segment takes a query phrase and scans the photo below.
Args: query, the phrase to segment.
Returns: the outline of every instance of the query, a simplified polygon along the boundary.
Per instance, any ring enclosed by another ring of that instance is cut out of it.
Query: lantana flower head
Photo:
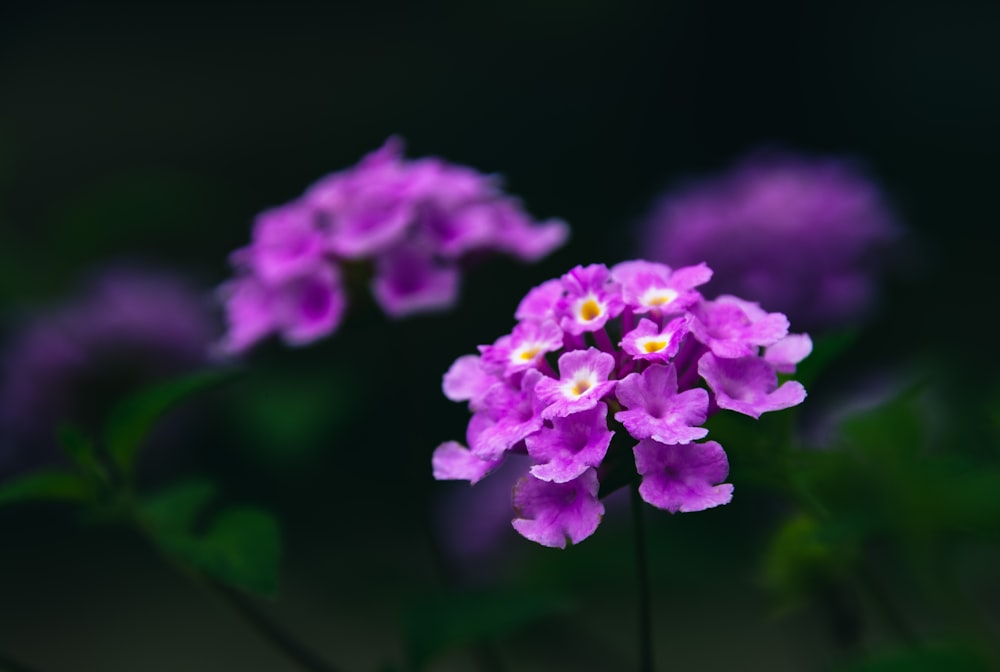
[[[853,162],[832,158],[807,158],[787,152],[763,151],[752,154],[726,173],[665,193],[641,228],[642,252],[655,260],[674,265],[684,265],[706,260],[716,272],[708,288],[714,293],[729,293],[761,303],[790,317],[800,328],[821,329],[839,326],[862,317],[875,300],[877,275],[884,263],[886,249],[899,237],[900,229],[879,187]]]
[[[392,137],[381,148],[363,158],[356,166],[325,176],[294,201],[259,214],[254,224],[251,243],[230,256],[236,277],[220,289],[230,328],[220,347],[231,354],[244,351],[275,332],[291,345],[306,344],[336,331],[348,304],[344,265],[367,264],[373,271],[371,288],[375,301],[392,318],[449,308],[458,296],[463,261],[471,254],[503,253],[525,261],[537,261],[566,242],[569,227],[559,220],[536,223],[513,198],[503,193],[497,178],[435,158],[408,160],[402,157],[402,142]]]
[[[209,303],[188,277],[131,263],[105,267],[81,285],[80,292],[57,306],[41,309],[15,325],[0,354],[0,471],[36,466],[57,457],[54,427],[63,420],[91,428],[102,421],[108,407],[122,395],[162,378],[195,370],[209,363],[208,355],[216,326]]]
[[[580,266],[531,290],[516,309],[517,326],[492,344],[480,346],[480,354],[459,357],[444,376],[443,391],[450,400],[467,403],[472,414],[466,434],[468,446],[451,440],[436,448],[432,461],[435,479],[478,482],[500,466],[510,454],[527,455],[526,470],[512,492],[514,530],[541,545],[560,547],[583,540],[596,530],[605,511],[599,497],[604,479],[627,468],[640,480],[639,494],[649,505],[675,513],[698,511],[728,503],[732,496],[726,453],[703,426],[710,415],[727,410],[755,417],[802,403],[807,393],[797,381],[779,382],[778,373],[789,375],[813,347],[807,334],[790,334],[787,317],[730,295],[707,300],[698,289],[711,279],[711,270],[703,263],[676,269],[655,262],[629,261],[610,268],[599,264]]]

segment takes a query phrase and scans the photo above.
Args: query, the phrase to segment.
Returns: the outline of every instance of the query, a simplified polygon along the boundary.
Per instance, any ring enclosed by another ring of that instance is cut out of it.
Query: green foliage
[[[58,427],[56,435],[58,444],[61,449],[80,470],[84,474],[92,478],[99,483],[106,483],[108,479],[108,474],[97,453],[97,449],[93,440],[84,434],[81,429],[73,425],[63,424]]]
[[[154,423],[171,409],[194,394],[229,380],[233,374],[232,369],[213,369],[180,377],[146,389],[122,401],[112,411],[106,427],[105,438],[108,455],[112,462],[123,474],[130,475],[133,471],[138,450]]]
[[[813,516],[801,514],[785,521],[773,536],[764,555],[762,571],[764,583],[778,595],[783,606],[790,607],[804,600],[818,588],[835,577],[840,578],[848,573],[848,567],[856,560],[857,548],[851,543],[838,543],[838,539],[829,537],[830,529],[821,525]]]
[[[917,648],[882,653],[860,662],[855,662],[839,668],[837,672],[984,672],[995,669],[975,651],[958,644],[945,643],[928,645]]]
[[[451,650],[487,641],[494,637],[510,633],[552,615],[567,611],[570,607],[564,598],[534,593],[468,593],[444,595],[415,604],[405,613],[404,626],[409,658],[414,669],[421,669],[438,656]]]
[[[0,505],[30,501],[54,501],[85,502],[95,496],[95,489],[92,481],[79,474],[70,472],[52,470],[31,473],[3,484],[0,488]]]
[[[853,530],[859,536],[894,537],[904,542],[924,544],[957,534],[1000,539],[1000,469],[995,465],[975,458],[961,446],[947,442],[947,430],[941,433],[942,440],[935,441],[929,424],[935,418],[933,398],[913,391],[875,410],[848,420],[843,424],[841,445],[827,453],[802,453],[797,459],[795,475],[807,490],[828,506],[830,518],[825,524]]]
[[[138,515],[145,529],[165,552],[226,584],[257,594],[270,596],[277,593],[281,548],[281,537],[277,521],[271,514],[261,509],[249,507],[234,507],[218,510],[211,507],[216,495],[216,487],[208,481],[196,480],[176,485],[141,501],[138,510]]]
[[[357,402],[347,387],[346,381],[333,374],[316,377],[313,370],[306,373],[262,370],[255,368],[231,394],[234,400],[232,424],[240,433],[239,440],[248,453],[269,467],[286,469],[312,465],[317,457],[328,452],[328,446],[322,439],[351,415]]]

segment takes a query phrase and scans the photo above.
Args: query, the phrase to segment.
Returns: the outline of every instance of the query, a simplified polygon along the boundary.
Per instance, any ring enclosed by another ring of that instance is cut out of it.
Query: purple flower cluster
[[[24,464],[40,463],[54,456],[54,432],[57,422],[69,420],[76,422],[104,420],[94,407],[125,392],[155,380],[203,366],[218,327],[212,317],[210,303],[186,278],[133,266],[117,266],[104,270],[89,282],[82,283],[81,293],[59,306],[42,311],[18,326],[0,356],[0,469],[9,461]]]
[[[373,262],[372,291],[377,302],[392,318],[447,308],[454,303],[460,282],[459,261],[471,253],[500,252],[528,261],[540,259],[565,242],[569,228],[557,219],[536,224],[514,199],[502,193],[498,179],[432,157],[407,161],[402,156],[402,142],[392,137],[384,146],[363,158],[358,165],[322,178],[296,200],[260,214],[254,224],[251,244],[230,256],[238,276],[222,288],[229,326],[222,348],[229,352],[242,352],[271,333],[279,333],[287,344],[304,344],[330,334],[339,326],[347,301],[341,273],[343,264],[361,260]]]
[[[468,402],[472,415],[466,432],[467,447],[451,440],[435,449],[432,472],[438,480],[466,480],[474,484],[498,467],[509,453],[526,453],[532,464],[513,490],[514,528],[525,537],[546,546],[564,547],[567,540],[575,544],[594,533],[605,510],[598,497],[599,484],[611,468],[612,439],[630,441],[643,500],[669,512],[699,511],[731,501],[727,456],[717,441],[702,441],[709,432],[703,425],[709,415],[724,408],[753,417],[799,404],[807,396],[802,384],[791,380],[779,385],[778,373],[788,374],[813,348],[808,335],[790,333],[785,315],[766,312],[757,304],[726,295],[707,301],[696,288],[709,281],[713,272],[704,264],[675,269],[648,261],[627,261],[609,269],[603,265],[580,266],[529,291],[516,310],[517,325],[510,334],[479,348],[481,354],[459,357],[444,376],[443,391],[451,401]]]
[[[761,152],[750,156],[729,172],[666,195],[644,225],[642,251],[652,259],[676,266],[706,261],[716,273],[709,288],[714,293],[731,293],[758,301],[789,316],[800,328],[817,329],[834,327],[861,317],[874,300],[876,275],[883,263],[886,247],[898,237],[898,227],[880,189],[851,162],[834,159],[808,159],[790,154]]]

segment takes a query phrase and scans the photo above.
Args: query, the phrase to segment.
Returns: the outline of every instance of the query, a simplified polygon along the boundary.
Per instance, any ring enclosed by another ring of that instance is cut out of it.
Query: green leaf
[[[216,369],[196,373],[171,380],[144,390],[124,400],[113,409],[105,431],[105,437],[108,453],[113,463],[126,475],[131,475],[139,447],[156,421],[176,405],[199,392],[232,378],[233,369]]]
[[[64,424],[57,428],[56,436],[58,444],[64,453],[86,474],[101,482],[106,482],[108,478],[105,467],[97,456],[96,447],[92,439],[84,434],[80,428],[74,425]]]
[[[765,584],[776,593],[783,607],[790,607],[809,598],[814,591],[831,580],[841,577],[858,554],[854,545],[830,537],[830,533],[812,516],[801,514],[784,522],[771,539],[763,558],[762,577]]]
[[[79,474],[62,471],[41,471],[26,475],[9,482],[0,485],[0,505],[29,501],[57,501],[80,502],[90,500],[95,494],[93,483]]]
[[[269,512],[254,507],[234,507],[214,512],[209,507],[216,494],[215,486],[208,481],[198,480],[180,484],[146,499],[140,505],[139,512],[147,530],[164,550],[208,575],[229,585],[262,595],[274,595],[277,591],[282,544],[278,522]]]
[[[277,594],[282,545],[279,526],[274,516],[268,512],[258,508],[243,507],[225,510],[216,517],[206,534],[200,538],[191,558],[194,563],[207,573],[224,582],[257,594],[271,596]]]
[[[167,540],[173,536],[187,536],[194,527],[198,516],[217,495],[217,487],[211,482],[204,479],[196,479],[177,484],[143,499],[139,506],[139,514],[141,519],[156,532],[158,539]]]
[[[442,596],[415,604],[406,613],[404,623],[408,651],[412,665],[418,670],[445,651],[479,642],[514,631],[548,616],[569,610],[569,605],[564,598],[535,594],[515,594],[504,593],[457,594]]]

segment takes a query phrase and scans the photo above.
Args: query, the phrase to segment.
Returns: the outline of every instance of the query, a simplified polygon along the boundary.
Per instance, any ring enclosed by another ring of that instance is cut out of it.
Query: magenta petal
[[[654,506],[674,513],[699,511],[728,503],[732,499],[733,486],[729,484],[718,484],[728,476],[728,460],[722,447],[714,441],[676,445],[666,445],[647,439],[639,442],[634,449],[637,470],[643,477],[639,492],[643,499]]]
[[[515,313],[516,320],[534,320],[538,321],[554,318],[555,307],[565,294],[562,281],[558,279],[553,279],[543,283],[529,291],[519,304]]]
[[[783,373],[794,373],[796,365],[812,352],[813,344],[808,334],[790,334],[781,340],[766,348],[764,356],[765,360],[774,365],[777,371]]]
[[[626,409],[615,414],[615,418],[621,422],[633,437],[640,439],[653,438],[663,443],[686,443],[707,436],[708,430],[699,426],[707,419],[708,395],[705,390],[698,388],[678,393],[676,369],[671,365],[654,364],[640,374],[631,374],[619,382],[615,392],[618,400]]]
[[[246,259],[259,277],[269,284],[279,283],[309,272],[319,264],[323,263],[324,245],[323,235],[314,224],[315,214],[301,203],[293,203],[266,211],[258,215],[255,221],[252,245],[241,252],[242,257]]]
[[[514,529],[528,539],[548,547],[565,548],[567,542],[575,544],[590,536],[598,527],[604,512],[604,505],[596,498],[599,485],[595,469],[589,469],[576,479],[565,483],[554,483],[539,480],[529,475],[521,479],[514,488],[513,501],[516,517],[512,522]]]
[[[340,284],[338,275],[332,267],[324,266],[316,269],[309,275],[292,280],[278,290],[276,300],[276,310],[283,338],[289,345],[302,345],[332,333],[339,326],[346,304],[346,297]]]
[[[807,397],[804,387],[796,381],[789,381],[778,387],[777,375],[773,366],[767,362],[756,357],[746,357],[735,359],[718,358],[709,351],[699,361],[698,370],[714,393],[717,405],[721,408],[732,410],[756,418],[765,412],[785,409],[800,403]]]
[[[385,312],[392,317],[403,317],[417,312],[438,311],[451,307],[457,298],[459,282],[459,272],[455,267],[445,265],[432,259],[426,252],[408,247],[401,247],[378,257],[376,274],[372,286],[374,296]]]
[[[669,362],[678,352],[681,343],[688,332],[690,319],[687,315],[673,319],[661,330],[653,321],[646,319],[641,319],[638,326],[626,334],[620,344],[623,350],[636,359],[652,361]]]
[[[481,460],[459,443],[454,441],[442,443],[434,452],[432,458],[433,477],[438,480],[467,480],[472,484],[476,483],[497,467],[503,459],[491,460]]]
[[[536,369],[525,372],[518,389],[505,382],[492,385],[482,399],[482,410],[473,415],[467,430],[467,438],[471,451],[480,458],[490,460],[499,458],[505,452],[542,427],[542,418],[539,413],[540,405],[533,391],[541,375]]]
[[[558,362],[560,377],[558,381],[548,377],[542,377],[536,389],[538,397],[545,407],[542,413],[542,418],[562,417],[593,408],[601,398],[612,391],[618,381],[607,380],[615,364],[614,356],[594,348],[567,352],[560,356]]]
[[[595,408],[563,418],[553,418],[551,427],[544,427],[524,440],[530,456],[539,463],[531,468],[530,473],[540,480],[563,483],[578,477],[590,467],[599,467],[607,451],[614,433],[607,429],[607,406],[599,402]]]
[[[445,396],[453,402],[469,401],[471,409],[476,410],[487,390],[499,380],[485,371],[482,366],[481,358],[476,355],[466,355],[456,359],[443,378],[442,387]]]
[[[530,219],[523,213],[509,211],[503,212],[498,243],[523,261],[534,262],[539,260],[566,243],[570,232],[568,225],[560,220],[550,220],[533,225]]]
[[[245,275],[234,280],[223,286],[220,291],[224,303],[228,327],[227,333],[220,346],[223,351],[231,354],[243,352],[272,332],[276,327],[273,292],[267,288],[253,275]]]

